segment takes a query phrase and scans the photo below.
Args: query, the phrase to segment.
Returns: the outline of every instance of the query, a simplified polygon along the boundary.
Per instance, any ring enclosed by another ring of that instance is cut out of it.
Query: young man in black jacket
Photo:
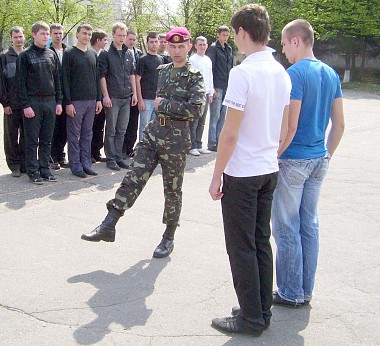
[[[91,152],[92,130],[95,114],[99,114],[102,108],[101,101],[101,94],[97,64],[97,57],[94,50],[87,48],[92,35],[92,27],[88,24],[83,24],[78,26],[76,36],[78,40],[76,45],[67,49],[63,55],[63,90],[64,100],[67,116],[67,126],[68,152],[70,168],[73,174],[84,179],[88,175],[98,175],[91,169],[92,163]]]
[[[207,49],[206,54],[211,59],[213,72],[214,91],[213,100],[210,106],[210,121],[208,139],[208,149],[212,151],[216,151],[219,137],[221,130],[223,127],[225,119],[227,107],[222,104],[226,93],[228,83],[229,73],[233,65],[233,56],[232,47],[227,43],[230,32],[228,26],[223,25],[218,29],[217,40]]]
[[[46,48],[50,35],[49,26],[45,23],[40,21],[33,24],[32,29],[32,34],[34,41],[33,45],[19,54],[17,60],[16,75],[20,98],[20,104],[23,111],[25,142],[25,157],[26,171],[31,182],[35,184],[42,184],[43,180],[50,181],[56,181],[56,177],[51,172],[49,168],[49,160],[51,153],[51,144],[55,122],[55,114],[60,115],[62,111],[62,97],[58,59],[53,51]]]
[[[133,57],[125,42],[127,35],[127,27],[122,23],[115,23],[112,29],[113,42],[111,44],[108,51],[102,51],[99,56],[99,62],[100,80],[103,97],[103,106],[105,107],[106,119],[104,147],[106,156],[106,164],[109,169],[118,171],[121,168],[128,168],[127,164],[122,157],[122,151],[125,133],[128,126],[130,111],[130,107],[137,104]]]
[[[23,130],[23,115],[19,100],[15,77],[16,69],[16,61],[19,54],[24,48],[25,39],[22,26],[15,26],[10,29],[10,34],[12,45],[9,49],[0,55],[0,72],[2,83],[2,95],[0,102],[3,106],[4,110],[4,148],[7,164],[12,173],[12,177],[20,177],[22,172],[25,173],[24,135]]]

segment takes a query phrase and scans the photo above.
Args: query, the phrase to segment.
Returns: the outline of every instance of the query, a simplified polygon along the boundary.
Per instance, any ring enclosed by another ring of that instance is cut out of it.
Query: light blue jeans
[[[225,96],[226,90],[218,88],[214,88],[217,92],[217,98],[214,99],[210,105],[210,118],[208,138],[208,148],[216,146],[218,142],[219,136],[224,124],[227,108],[226,106],[222,105]]]
[[[140,111],[139,134],[139,141],[143,141],[143,133],[144,129],[149,122],[155,118],[156,114],[154,110],[154,100],[147,99],[143,99],[145,105],[145,109],[144,111]]]
[[[273,196],[272,211],[272,232],[277,245],[276,264],[276,276],[278,292],[282,298],[292,302],[300,303],[311,300],[315,279],[319,247],[319,225],[317,209],[318,201],[323,180],[328,170],[328,156],[312,159],[279,159],[279,180]]]

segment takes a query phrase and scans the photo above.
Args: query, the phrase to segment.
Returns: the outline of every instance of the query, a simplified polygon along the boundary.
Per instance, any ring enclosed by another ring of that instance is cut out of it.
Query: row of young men
[[[147,54],[142,57],[142,52],[135,47],[137,32],[127,29],[123,23],[116,23],[112,29],[113,40],[108,51],[103,51],[108,42],[107,34],[101,30],[94,30],[88,25],[78,26],[77,35],[78,43],[73,47],[67,48],[62,41],[64,33],[61,24],[53,24],[49,27],[52,40],[49,48],[55,53],[57,59],[64,106],[61,113],[56,116],[51,144],[50,166],[45,167],[45,157],[49,149],[43,144],[48,141],[50,130],[43,131],[42,149],[38,156],[42,156],[42,166],[37,170],[37,144],[36,132],[33,139],[28,138],[28,145],[33,141],[35,145],[27,150],[29,162],[34,155],[34,165],[27,169],[24,162],[24,148],[23,113],[17,96],[16,69],[9,67],[15,65],[18,54],[23,50],[24,36],[22,27],[13,27],[10,32],[13,45],[8,51],[2,54],[1,65],[4,94],[2,101],[5,112],[5,130],[4,145],[8,165],[14,177],[20,177],[22,172],[27,172],[32,182],[39,184],[44,180],[57,181],[48,168],[70,167],[73,174],[83,178],[89,175],[97,175],[91,168],[90,155],[92,163],[98,161],[106,161],[108,169],[117,170],[128,167],[125,158],[133,154],[133,148],[137,138],[137,130],[139,122],[139,141],[143,136],[143,131],[147,123],[155,117],[153,106],[157,85],[157,66],[172,61],[166,50],[167,44],[164,34],[148,33],[147,38]],[[226,107],[222,105],[229,74],[232,64],[232,49],[227,43],[230,29],[226,26],[221,26],[218,32],[218,39],[207,52],[211,59],[204,55],[208,46],[206,37],[198,37],[195,42],[196,53],[190,59],[191,63],[201,71],[205,80],[208,103],[211,103],[211,111],[208,148],[215,151],[218,137],[224,121]],[[71,101],[83,101],[94,96],[93,90],[85,90],[91,82],[83,73],[86,69],[81,69],[81,64],[89,62],[81,59],[81,55],[92,56],[92,50],[87,52],[88,40],[97,56],[99,76],[92,76],[93,85],[96,89],[96,101],[94,117],[82,102],[78,104]],[[208,107],[205,107],[202,117],[191,124],[192,144],[190,154],[197,156],[211,151],[202,148],[202,138]],[[70,164],[66,161],[64,149],[67,142]],[[103,146],[103,137],[106,159],[101,157],[100,151]],[[32,33],[35,42],[37,33]],[[214,90],[213,74],[216,78]],[[10,107],[10,98],[14,101]],[[99,93],[99,81],[101,89]]]
[[[108,52],[104,51],[107,41],[107,34],[101,30],[92,30],[91,26],[85,24],[78,27],[76,35],[79,42],[73,47],[67,48],[62,41],[64,32],[61,24],[52,24],[49,29],[46,23],[38,22],[32,26],[33,46],[23,52],[25,38],[22,27],[13,27],[10,31],[12,47],[1,55],[0,65],[1,77],[1,102],[4,108],[4,145],[7,163],[14,177],[20,177],[22,172],[26,172],[33,183],[41,184],[42,180],[57,181],[49,168],[70,167],[73,174],[82,177],[97,174],[91,168],[91,162],[104,160],[99,153],[103,145],[103,131],[106,117],[105,140],[105,147],[107,167],[116,170],[127,167],[124,157],[132,153],[137,135],[138,117],[136,85],[134,73],[136,62],[142,53],[134,47],[137,33],[120,23],[115,24],[112,30],[113,41]],[[40,101],[55,101],[57,106],[54,111],[51,102],[49,110],[39,108],[33,109],[31,102]],[[64,149],[67,142],[70,165],[65,159]],[[168,61],[168,55],[164,53],[163,57],[159,60],[160,64]],[[50,32],[52,39],[49,51],[46,47]],[[90,40],[93,49],[87,49]],[[161,39],[164,50],[166,41]],[[102,98],[105,110],[102,106]]]
[[[239,306],[232,309],[232,316],[212,319],[212,325],[218,330],[229,333],[241,333],[258,336],[271,325],[272,304],[290,307],[297,307],[309,304],[312,298],[318,257],[319,229],[317,206],[323,180],[327,173],[328,165],[343,135],[344,125],[342,94],[339,76],[332,68],[315,58],[313,51],[314,36],[313,27],[305,20],[299,19],[287,24],[282,31],[283,52],[292,66],[286,71],[267,49],[270,33],[269,15],[263,5],[249,3],[234,14],[231,22],[234,32],[234,40],[240,52],[247,55],[246,59],[230,73],[224,103],[228,107],[225,124],[220,135],[214,171],[209,190],[212,199],[221,201],[226,246]],[[173,250],[175,233],[178,226],[182,203],[182,184],[187,145],[189,141],[188,120],[200,117],[201,104],[205,102],[203,84],[198,70],[192,71],[187,63],[190,35],[185,28],[175,28],[170,34],[170,52],[180,65],[167,65],[160,71],[159,78],[163,87],[154,103],[160,118],[148,125],[142,145],[138,144],[136,155],[113,199],[107,203],[108,213],[101,224],[91,232],[82,235],[82,240],[114,242],[117,222],[135,202],[158,163],[162,165],[165,199],[163,222],[166,226],[161,242],[154,252],[153,257],[168,257]],[[271,220],[277,246],[276,271],[278,289],[273,292],[273,260],[270,242]],[[329,120],[332,124],[325,142]],[[170,138],[163,142],[162,136]],[[175,70],[181,66],[181,72]]]

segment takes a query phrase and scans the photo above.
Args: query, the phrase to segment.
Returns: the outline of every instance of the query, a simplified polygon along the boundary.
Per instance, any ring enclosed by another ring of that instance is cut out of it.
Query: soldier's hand
[[[154,106],[155,110],[158,110],[158,106],[160,102],[163,98],[161,97],[157,97],[154,102]]]
[[[219,200],[223,197],[223,193],[221,191],[221,187],[222,183],[221,182],[221,178],[213,178],[210,184],[209,191],[210,195],[213,200]]]

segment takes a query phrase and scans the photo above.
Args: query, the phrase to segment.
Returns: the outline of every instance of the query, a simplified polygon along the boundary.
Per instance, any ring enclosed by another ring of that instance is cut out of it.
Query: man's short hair
[[[268,13],[265,7],[259,4],[248,4],[239,9],[232,17],[231,24],[236,34],[238,33],[240,27],[244,29],[249,35],[252,41],[255,42],[266,44],[268,43],[271,29],[271,27]]]
[[[50,26],[50,31],[54,30],[55,29],[62,30],[62,31],[64,30],[62,25],[59,23],[52,23]]]
[[[166,33],[162,33],[158,34],[158,39],[160,40],[161,39],[165,39],[166,41]]]
[[[93,31],[93,29],[91,25],[86,23],[79,25],[77,28],[76,32],[79,33],[81,29],[84,29],[89,31]]]
[[[207,38],[203,36],[198,36],[195,40],[194,44],[197,44],[199,40],[200,41],[206,41],[207,44]]]
[[[147,43],[149,40],[150,39],[157,39],[159,35],[155,32],[150,32],[147,34],[146,41]]]
[[[226,25],[222,25],[218,28],[218,32],[216,33],[220,34],[222,32],[226,32],[224,31],[230,32],[230,30],[228,26]]]
[[[106,37],[108,36],[106,32],[100,29],[94,29],[90,41],[91,46],[92,46],[96,43],[98,39],[101,40]]]
[[[128,29],[127,31],[127,35],[133,35],[137,36],[137,32],[133,29]]]
[[[38,21],[33,24],[31,29],[32,33],[36,34],[41,29],[46,31],[50,31],[48,24],[42,21]]]
[[[21,32],[24,33],[24,31],[23,27],[19,26],[14,26],[10,29],[9,33],[12,38],[12,34],[13,32],[17,33]]]
[[[287,37],[288,41],[289,41],[294,37],[298,37],[302,40],[305,45],[306,46],[310,46],[312,47],[314,43],[314,33],[313,29],[311,25],[307,20],[301,19],[296,19],[286,25],[282,31],[282,32],[286,38]]]
[[[112,28],[112,33],[115,34],[115,33],[118,29],[128,31],[128,30],[127,26],[124,23],[118,22],[114,24]]]

